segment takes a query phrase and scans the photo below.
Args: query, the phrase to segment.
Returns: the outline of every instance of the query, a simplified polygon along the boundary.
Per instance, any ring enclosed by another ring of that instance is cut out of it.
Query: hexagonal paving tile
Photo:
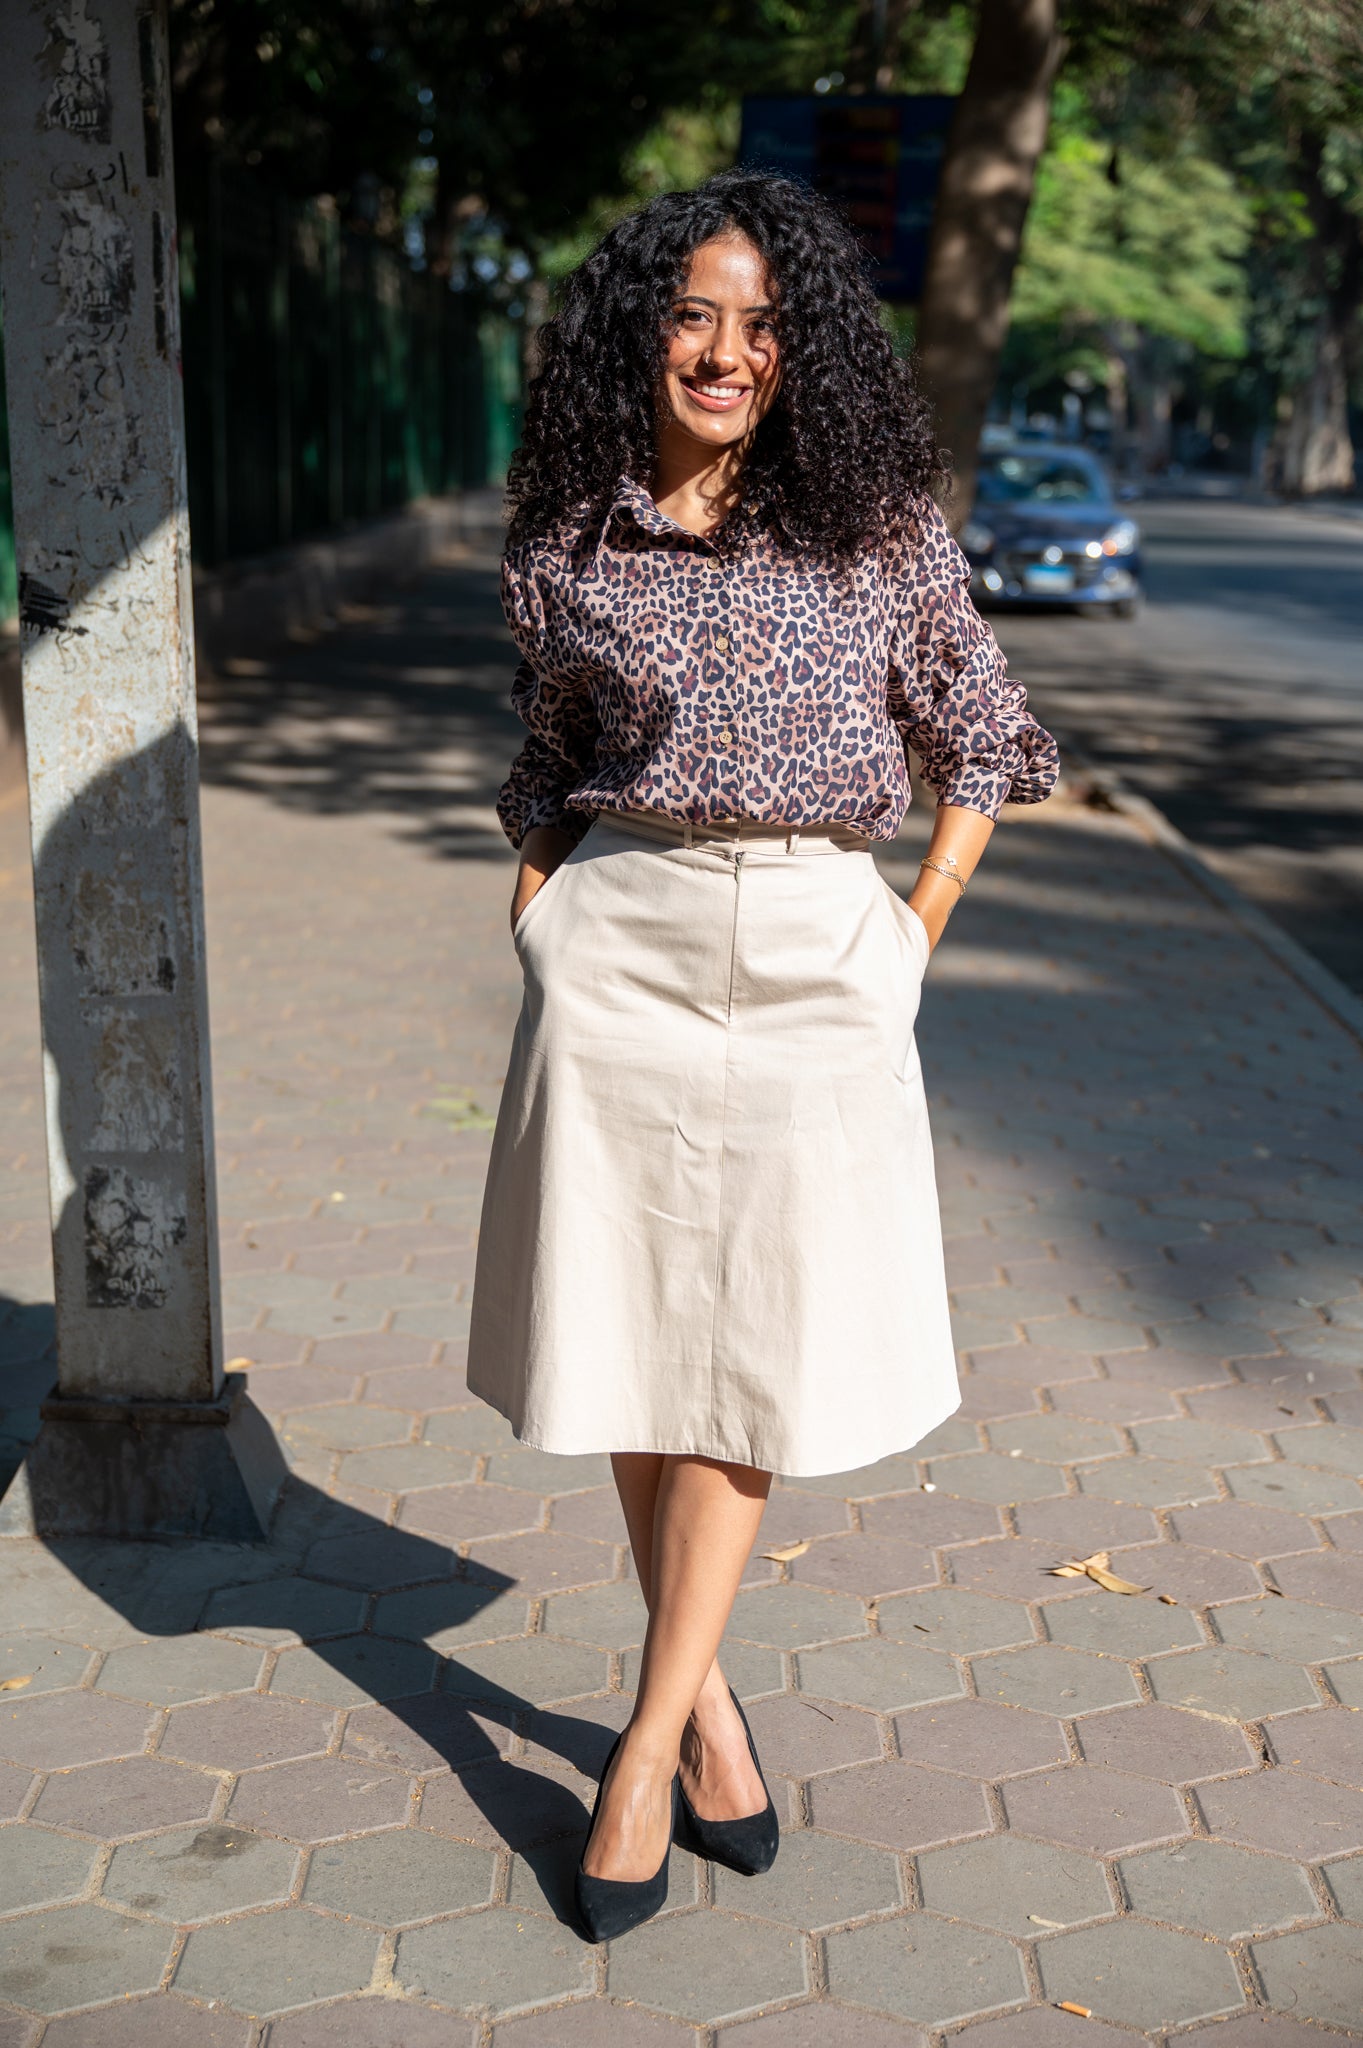
[[[472,1479],[475,1470],[474,1454],[428,1443],[403,1443],[351,1452],[342,1459],[340,1477],[343,1486],[370,1488],[392,1493],[407,1493],[429,1487],[455,1485]]]
[[[1178,1511],[1170,1519],[1179,1541],[1254,1559],[1282,1556],[1300,1549],[1316,1549],[1320,1541],[1308,1520],[1282,1509],[1259,1506],[1246,1501],[1226,1500]]]
[[[907,1918],[876,1922],[830,1936],[827,1942],[829,1989],[837,1997],[930,2026],[941,2026],[1025,2001],[1028,1995],[1020,1955],[1008,1940],[920,1912]]]
[[[1054,1718],[974,1699],[921,1708],[899,1715],[895,1725],[901,1755],[907,1760],[981,1779],[998,1779],[1065,1761],[1068,1751],[1063,1732]]]
[[[1004,1454],[975,1451],[931,1460],[928,1473],[933,1484],[956,1498],[1001,1505],[1065,1492],[1064,1481],[1058,1467]]]
[[[605,1690],[609,1668],[607,1654],[588,1646],[539,1636],[462,1649],[443,1666],[442,1689],[461,1698],[494,1700],[509,1705],[541,1705]]]
[[[585,1836],[589,1807],[597,1790],[594,1782],[573,1772],[524,1763],[511,1764],[499,1760],[436,1779],[423,1787],[419,1817],[421,1827],[496,1851],[506,1848],[519,1852],[565,1835]]]
[[[892,1537],[880,1537],[860,1532],[825,1537],[812,1543],[808,1552],[789,1563],[789,1576],[795,1583],[816,1585],[864,1599],[883,1597],[909,1588],[936,1583],[938,1572],[933,1552],[924,1545]]]
[[[24,1812],[32,1787],[34,1773],[26,1768],[0,1763],[0,1822],[16,1819]]]
[[[439,1694],[428,1694],[353,1711],[347,1718],[343,1748],[344,1756],[368,1760],[415,1774],[427,1774],[491,1760],[509,1746],[511,1735],[505,1716],[500,1723],[474,1711],[470,1702]]]
[[[106,1840],[206,1818],[216,1796],[217,1782],[198,1771],[150,1758],[134,1757],[115,1762],[88,1765],[49,1778],[33,1808],[33,1819]]]
[[[1303,2020],[1315,2020],[1344,2029],[1354,2029],[1363,2010],[1363,1928],[1352,1924],[1334,1923],[1253,1943],[1251,1954],[1270,2004],[1288,2009]]]
[[[136,1754],[144,1748],[154,1717],[142,1706],[84,1691],[58,1693],[12,1706],[0,1724],[0,1755],[35,1770],[63,1769],[75,1765]]]
[[[776,2000],[799,1996],[806,1988],[803,1943],[790,1927],[770,1925],[712,1912],[679,1914],[652,1921],[610,1945],[606,1987],[614,1998],[637,2000],[640,2004],[696,2022],[714,2022],[744,2014]]]
[[[949,1658],[896,1640],[872,1639],[800,1652],[795,1661],[800,1692],[889,1712],[923,1702],[955,1697],[964,1690],[960,1675]]]
[[[1212,1619],[1223,1641],[1296,1663],[1322,1663],[1363,1653],[1363,1617],[1339,1610],[1284,1598],[1273,1598],[1216,1607],[1212,1611]]]
[[[211,2011],[168,1990],[145,1997],[125,1998],[115,2005],[107,2004],[51,2021],[43,2037],[53,2048],[247,2048],[253,2029],[245,2018],[222,2011]],[[20,2048],[1,2033],[4,2048]],[[22,2048],[30,2048],[27,2036]]]
[[[270,1693],[339,1708],[417,1694],[433,1687],[437,1674],[437,1657],[427,1648],[374,1636],[358,1635],[333,1639],[320,1646],[288,1648],[279,1655],[270,1682]]]
[[[1276,1432],[1274,1440],[1287,1460],[1310,1466],[1334,1469],[1354,1476],[1363,1470],[1363,1428],[1353,1428],[1337,1424],[1319,1424],[1305,1428],[1286,1428]]]
[[[363,1593],[300,1576],[249,1586],[226,1587],[211,1595],[200,1627],[273,1647],[352,1632],[363,1624],[366,1602]]]
[[[411,1439],[413,1418],[409,1412],[374,1405],[344,1404],[331,1407],[315,1407],[291,1414],[283,1432],[286,1439],[303,1443],[314,1443],[333,1450],[352,1451],[384,1445],[405,1444]]]
[[[1038,1944],[1037,1958],[1046,1997],[1083,2005],[1101,2017],[1142,2029],[1161,2029],[1240,2010],[1244,2000],[1233,1964],[1224,1950],[1197,1937],[1165,1931],[1138,1920],[1122,1919],[1058,1935]]]
[[[539,1915],[498,1906],[419,1927],[399,1936],[395,1978],[407,1991],[432,1998],[457,2010],[500,2014],[585,1991],[591,1988],[592,1952],[573,1931]]]
[[[495,1641],[524,1634],[529,1618],[528,1600],[509,1590],[498,1591],[486,1585],[457,1582],[417,1588],[381,1597],[376,1605],[373,1627],[376,1635],[406,1642],[423,1642],[442,1656],[457,1651],[461,1646]]]
[[[1225,1473],[1227,1487],[1236,1500],[1285,1509],[1300,1515],[1327,1515],[1356,1509],[1363,1504],[1363,1490],[1354,1479],[1332,1470],[1314,1470],[1285,1461],[1231,1468]]]
[[[1352,1857],[1329,1865],[1324,1873],[1331,1894],[1343,1919],[1363,1924],[1363,1857]]]
[[[82,1645],[27,1634],[0,1636],[0,1684],[13,1679],[21,1679],[24,1698],[33,1698],[50,1691],[79,1686],[91,1662],[91,1651]]]
[[[1100,1866],[1086,1857],[1007,1834],[929,1851],[919,1859],[919,1879],[924,1907],[952,1918],[1023,1937],[1034,1937],[1038,1927],[1071,1925],[1113,1912],[1113,1903]]]
[[[175,1975],[175,1988],[204,1999],[219,2000],[252,2016],[266,2016],[364,1988],[370,1981],[380,1942],[379,1930],[293,1905],[194,1930],[190,1935]]]
[[[1305,1672],[1268,1657],[1224,1646],[1180,1653],[1152,1662],[1148,1676],[1157,1701],[1227,1716],[1237,1721],[1250,1721],[1320,1703],[1318,1693]]]
[[[808,1586],[782,1584],[740,1592],[734,1604],[728,1631],[733,1637],[780,1649],[795,1649],[867,1634],[867,1619],[863,1603],[848,1596]]]
[[[1126,1504],[1156,1508],[1173,1507],[1205,1499],[1216,1499],[1219,1489],[1211,1473],[1204,1468],[1163,1459],[1130,1457],[1079,1468],[1078,1479],[1083,1494],[1110,1499]]]
[[[981,1784],[895,1759],[834,1772],[814,1780],[809,1793],[811,1817],[816,1827],[896,1850],[922,1849],[943,1842],[987,1832],[992,1824]]]
[[[1101,1423],[1079,1420],[1056,1414],[1017,1416],[989,1426],[991,1447],[997,1452],[1010,1453],[1017,1450],[1023,1456],[1047,1463],[1064,1465],[1122,1453],[1124,1447],[1117,1431]]]
[[[172,1929],[132,1918],[99,1906],[85,1903],[37,1913],[7,1922],[0,1965],[0,1996],[44,2015],[156,1989],[169,1958],[174,1937]]]
[[[780,1652],[766,1647],[725,1639],[721,1647],[721,1663],[725,1675],[740,1699],[746,1702],[784,1689],[786,1683],[785,1660]],[[641,1662],[641,1650],[629,1649],[621,1654],[621,1685],[624,1693],[636,1692]]]
[[[289,1761],[327,1751],[337,1715],[328,1708],[253,1694],[176,1708],[169,1714],[157,1755],[233,1773],[259,1765]]]
[[[1100,1766],[1080,1764],[1008,1783],[1002,1793],[1010,1825],[1024,1834],[1104,1855],[1150,1842],[1186,1834],[1190,1824],[1180,1798],[1173,1788]]]
[[[594,1587],[583,1591],[553,1595],[546,1603],[543,1627],[546,1634],[575,1639],[613,1650],[642,1644],[647,1624],[647,1609],[636,1580]]]
[[[408,1816],[411,1792],[409,1779],[353,1759],[327,1757],[246,1772],[239,1778],[229,1806],[229,1820],[236,1825],[254,1824],[274,1834],[303,1843],[335,1839],[353,1833],[401,1824]]]
[[[533,1530],[541,1525],[545,1510],[543,1497],[517,1489],[478,1483],[431,1488],[405,1498],[400,1517],[401,1526],[459,1543],[490,1535]]]
[[[974,1542],[1002,1535],[1002,1523],[999,1508],[986,1503],[956,1498],[942,1492],[927,1494],[918,1491],[869,1502],[859,1510],[863,1526],[871,1534],[904,1539],[934,1547],[948,1544]]]
[[[822,1997],[802,2004],[783,2008],[725,2029],[724,2048],[827,2048],[834,2042],[837,2048],[926,2048],[926,2038],[918,2030]]]
[[[0,1914],[41,1907],[78,1897],[84,1890],[93,1869],[96,1849],[90,1844],[23,1823],[16,1823],[0,1828]]]
[[[1048,1602],[1041,1609],[1050,1639],[1063,1645],[1138,1660],[1174,1649],[1201,1645],[1206,1640],[1193,1615],[1185,1609],[1148,1600],[1102,1593]]]
[[[492,2048],[695,2048],[698,2036],[685,2022],[600,1999],[588,1999],[498,2023],[492,2034]]]
[[[1320,1908],[1299,1865],[1247,1852],[1221,1842],[1195,1839],[1122,1859],[1118,1870],[1133,1912],[1227,1940],[1283,1928],[1301,1920],[1319,1917]]]
[[[760,1756],[769,1770],[801,1778],[879,1757],[882,1752],[879,1725],[871,1715],[831,1701],[816,1707],[802,1697],[789,1694],[758,1700],[747,1715]]]
[[[483,1402],[476,1403],[432,1415],[423,1434],[423,1441],[479,1452],[491,1452],[514,1446],[515,1440],[510,1423]]]
[[[312,1545],[306,1557],[309,1572],[325,1580],[333,1580],[347,1586],[381,1592],[451,1578],[459,1561],[450,1545],[409,1531],[375,1526],[368,1532],[323,1538]]]
[[[719,1907],[813,1931],[858,1919],[868,1914],[893,1909],[903,1904],[896,1858],[871,1848],[811,1830],[798,1830],[784,1834],[775,1865],[765,1876],[746,1878],[720,1865],[713,1866],[714,1896]]]
[[[1363,1793],[1301,1774],[1281,1767],[1230,1780],[1208,1782],[1198,1788],[1197,1797],[1213,1833],[1310,1862],[1363,1850]]]
[[[103,1888],[103,1897],[181,1926],[205,1921],[246,1908],[278,1902],[288,1898],[299,1853],[290,1846],[255,1835],[248,1829],[220,1824],[179,1830],[116,1849]]]
[[[185,1701],[210,1698],[223,1693],[254,1689],[264,1664],[261,1650],[222,1640],[204,1634],[155,1639],[111,1652],[101,1667],[96,1684],[98,1691],[152,1704],[167,1705]]]
[[[1347,1713],[1310,1711],[1280,1718],[1268,1724],[1266,1731],[1274,1763],[1304,1770],[1307,1774],[1363,1790],[1363,1747],[1358,1724]]]
[[[604,1454],[577,1456],[555,1454],[517,1445],[495,1452],[490,1459],[485,1476],[489,1481],[549,1496],[588,1489],[613,1482],[610,1458]]]
[[[273,2021],[264,2037],[264,2048],[474,2048],[481,2034],[481,2028],[444,2010],[380,1992],[308,2008]]]
[[[1085,1760],[1177,1785],[1245,1769],[1259,1762],[1256,1754],[1241,1728],[1192,1711],[1148,1703],[1085,1717],[1077,1732]]]
[[[894,1454],[873,1464],[836,1473],[803,1475],[783,1478],[782,1485],[808,1493],[833,1495],[840,1499],[867,1500],[915,1489],[920,1485],[919,1456],[917,1450],[909,1453]],[[970,1436],[972,1444],[976,1438],[972,1429]]]
[[[1231,1427],[1221,1421],[1200,1421],[1179,1418],[1133,1423],[1131,1434],[1139,1452],[1145,1455],[1216,1468],[1264,1460],[1271,1455],[1264,1438],[1250,1430]]]
[[[972,1660],[977,1692],[982,1699],[1008,1703],[1068,1718],[1104,1707],[1130,1703],[1139,1696],[1129,1668],[1116,1660],[1054,1645],[1042,1644],[1015,1652],[1008,1651]]]
[[[1363,1708],[1363,1659],[1329,1666],[1327,1675],[1331,1689],[1341,1704],[1350,1709]]]
[[[882,1634],[890,1639],[963,1654],[1030,1643],[1036,1638],[1029,1614],[1022,1603],[956,1587],[942,1587],[883,1601],[878,1610]]]
[[[518,1593],[538,1597],[609,1582],[615,1572],[616,1556],[613,1546],[550,1529],[521,1535],[479,1538],[470,1547],[466,1569],[471,1580],[497,1587],[513,1585]]]
[[[305,1902],[386,1927],[401,1927],[490,1902],[496,1861],[488,1851],[419,1830],[406,1828],[318,1848],[310,1862],[304,1893]]]

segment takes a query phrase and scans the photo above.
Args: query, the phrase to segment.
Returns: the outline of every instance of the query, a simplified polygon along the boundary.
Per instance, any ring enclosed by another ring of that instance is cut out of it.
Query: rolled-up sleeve
[[[503,560],[502,597],[507,620],[522,656],[512,685],[511,704],[529,733],[500,792],[497,805],[498,817],[513,846],[519,847],[529,830],[550,825],[580,840],[592,823],[592,812],[568,804],[572,791],[587,777],[594,762],[599,726],[586,675],[582,670],[560,672],[554,661],[542,595],[530,564],[518,553]]]
[[[1050,794],[1059,775],[1057,742],[1029,714],[1024,687],[1008,676],[1005,659],[988,624],[980,616],[968,594],[970,568],[937,507],[928,500],[920,509],[921,538],[894,580],[896,613],[890,644],[889,710],[906,746],[921,758],[923,776],[941,803],[971,809],[995,819],[1005,802],[1037,803]]]

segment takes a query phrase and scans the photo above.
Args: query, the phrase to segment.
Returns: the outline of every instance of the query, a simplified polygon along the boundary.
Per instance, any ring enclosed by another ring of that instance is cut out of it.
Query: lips
[[[727,383],[721,380],[705,381],[691,377],[681,377],[680,381],[692,401],[704,410],[717,413],[733,412],[751,396],[751,387]]]

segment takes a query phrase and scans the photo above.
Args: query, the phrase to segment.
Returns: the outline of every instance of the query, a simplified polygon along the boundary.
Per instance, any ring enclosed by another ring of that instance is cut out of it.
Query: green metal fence
[[[180,228],[186,430],[192,540],[196,560],[212,565],[349,525],[427,495],[501,482],[520,427],[520,327],[412,267],[397,250],[372,235],[347,231],[328,200],[293,202],[240,174],[220,172],[211,179],[202,206],[182,208]],[[12,613],[16,594],[3,418],[0,407],[0,619]]]

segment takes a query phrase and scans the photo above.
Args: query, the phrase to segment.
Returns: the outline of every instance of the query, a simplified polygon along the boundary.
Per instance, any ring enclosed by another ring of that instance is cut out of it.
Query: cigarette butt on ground
[[[1056,2001],[1056,2009],[1087,2019],[1092,2016],[1091,2009],[1074,2002],[1066,2001]]]

